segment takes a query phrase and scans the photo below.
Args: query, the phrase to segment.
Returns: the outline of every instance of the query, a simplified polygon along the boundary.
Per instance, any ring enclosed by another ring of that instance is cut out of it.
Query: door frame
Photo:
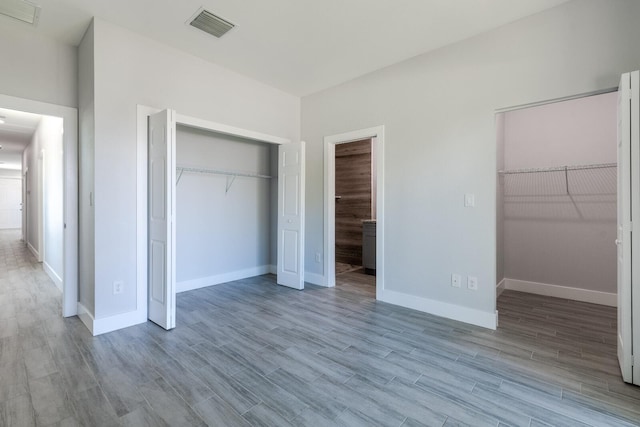
[[[0,104],[4,108],[36,114],[63,118],[63,182],[63,216],[64,220],[63,257],[62,316],[67,317],[77,315],[78,311],[78,168],[78,113],[76,108],[47,103],[0,94]]]
[[[147,201],[148,191],[148,117],[164,109],[137,104],[137,180],[137,195],[136,199],[137,209],[136,227],[137,233],[136,255],[137,275],[137,294],[136,317],[142,321],[148,320],[148,269],[148,205]],[[176,124],[256,141],[278,145],[292,143],[289,139],[267,134],[181,114],[176,111],[175,118]]]
[[[384,161],[385,154],[384,145],[385,129],[384,125],[367,128],[324,137],[324,162],[325,168],[324,177],[324,252],[325,256],[324,271],[325,286],[334,287],[336,282],[335,273],[335,145],[367,139],[372,139],[372,150],[375,154],[376,180],[376,299],[382,299],[384,288],[384,202]]]

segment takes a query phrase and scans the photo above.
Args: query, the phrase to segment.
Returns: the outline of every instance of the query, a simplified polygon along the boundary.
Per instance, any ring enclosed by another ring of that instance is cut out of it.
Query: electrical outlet
[[[113,282],[113,293],[114,295],[121,294],[123,291],[124,285],[122,281],[117,281]]]
[[[451,286],[453,287],[460,288],[461,286],[461,276],[458,274],[452,274],[451,277]]]
[[[316,263],[320,263],[322,262],[322,258],[321,253],[316,253],[315,255],[315,259]]]
[[[468,289],[473,290],[475,290],[474,291],[478,289],[478,281],[477,277],[472,276],[468,276],[467,285]]]
[[[467,207],[475,207],[475,195],[473,194],[465,194],[464,199],[464,206]]]

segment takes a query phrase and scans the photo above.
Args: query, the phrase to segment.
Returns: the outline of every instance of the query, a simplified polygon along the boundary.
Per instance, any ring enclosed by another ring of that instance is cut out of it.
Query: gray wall
[[[177,217],[176,240],[177,282],[204,278],[271,265],[271,227],[276,218],[271,216],[271,180],[259,178],[237,177],[226,192],[228,177],[223,175],[199,174],[185,172],[180,179],[177,189],[176,213]],[[278,173],[271,171],[271,145],[185,127],[178,125],[176,161],[178,165],[271,175]]]
[[[41,101],[59,105],[77,107],[77,48],[65,45],[39,35],[30,26],[4,18],[0,30],[0,56],[2,63],[0,70],[0,94]]]
[[[141,309],[147,302],[137,300],[137,289],[147,283],[138,283],[138,269],[146,269],[146,259],[138,259],[137,201],[141,198],[146,198],[146,194],[137,194],[138,164],[137,141],[137,105],[174,109],[181,114],[299,141],[300,121],[300,99],[293,96],[101,20],[94,20],[95,152],[94,182],[95,198],[95,315],[97,319]],[[113,281],[123,281],[123,293],[114,296],[112,289]]]
[[[508,175],[504,176],[504,265],[506,278],[606,292],[616,293],[616,195],[617,189],[616,170],[612,168],[568,172],[570,196],[566,194],[566,181],[563,172]],[[569,165],[617,163],[617,92],[504,113],[505,169],[536,168]]]
[[[496,263],[496,284],[499,284],[505,278],[504,273],[504,211],[503,188],[504,180],[501,176],[497,175],[496,194],[496,250],[497,254]],[[504,154],[505,150],[504,125],[505,118],[503,113],[496,114],[496,120],[495,124],[496,128],[496,166],[498,171],[504,170],[505,164]]]
[[[43,261],[55,276],[58,285],[63,277],[63,142],[62,134],[63,120],[57,117],[43,116],[40,121],[29,144],[23,152],[23,170],[28,170],[28,186],[27,190],[28,206],[27,214],[28,232],[27,241],[40,255]],[[42,237],[44,242],[40,240],[39,229],[42,229]]]
[[[94,43],[94,27],[92,23],[87,30],[78,49],[79,75],[78,92],[79,122],[79,145],[78,149],[79,163],[79,261],[79,301],[93,316],[95,308],[95,294],[94,290],[95,282],[95,221],[94,208],[90,202],[94,188],[94,180],[95,124],[95,95],[94,78],[95,74]]]
[[[328,90],[302,98],[302,137],[307,143],[307,214],[306,253],[323,252],[323,136],[384,124],[386,128],[385,182],[385,285],[385,289],[423,300],[428,307],[444,302],[492,315],[495,309],[496,257],[496,146],[495,109],[616,87],[621,73],[640,68],[640,53],[636,45],[640,37],[640,1],[580,0],[571,2],[470,39],[389,67]],[[477,292],[450,287],[451,272],[479,277],[479,288]],[[463,207],[464,193],[475,193],[477,206],[473,209]],[[322,265],[306,257],[306,270],[322,275]]]

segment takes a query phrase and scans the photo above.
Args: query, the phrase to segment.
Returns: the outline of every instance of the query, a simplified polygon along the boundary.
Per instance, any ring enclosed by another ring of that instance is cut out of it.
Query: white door
[[[631,183],[629,190],[631,194],[631,224],[640,224],[640,105],[640,70],[631,73],[631,88],[630,119],[631,123],[630,154]],[[630,232],[631,238],[631,273],[630,284],[631,288],[629,298],[631,305],[631,312],[629,321],[631,330],[632,354],[631,362],[632,366],[632,383],[640,386],[640,264],[640,231],[635,231],[633,225]]]
[[[278,206],[277,283],[286,286],[297,289],[304,289],[304,214],[305,192],[305,142],[284,144],[279,146],[278,175]]]
[[[633,272],[640,272],[640,270],[634,270],[634,263],[632,257],[632,247],[633,243],[632,226],[634,210],[637,204],[637,187],[632,183],[637,182],[638,168],[638,95],[638,72],[622,75],[619,88],[618,107],[618,182],[617,237],[616,241],[617,249],[618,276],[617,280],[618,296],[618,335],[617,352],[624,382],[640,382],[640,376],[634,375],[633,362],[633,327],[632,310],[633,306],[632,295]]]
[[[21,228],[21,198],[21,188],[22,186],[21,179],[17,178],[0,178],[0,229],[17,229]]]
[[[148,276],[148,318],[155,323],[168,330],[175,327],[176,302],[175,281],[175,164],[175,112],[171,110],[165,110],[149,117],[148,136]]]

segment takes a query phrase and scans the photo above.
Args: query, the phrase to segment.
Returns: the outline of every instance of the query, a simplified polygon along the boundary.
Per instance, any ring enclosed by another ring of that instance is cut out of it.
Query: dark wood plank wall
[[[362,265],[362,220],[371,218],[371,139],[336,145],[335,158],[336,175],[335,186],[335,195],[341,197],[336,199],[335,219],[336,243],[336,261],[356,265]]]

